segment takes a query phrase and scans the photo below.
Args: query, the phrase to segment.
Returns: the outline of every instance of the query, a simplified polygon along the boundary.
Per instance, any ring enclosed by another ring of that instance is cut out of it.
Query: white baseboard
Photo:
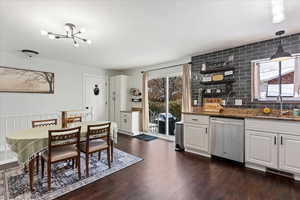
[[[196,151],[186,148],[185,147],[185,151],[191,153],[199,155],[204,157],[211,158],[211,155],[209,153],[205,152]]]
[[[245,167],[257,170],[264,172],[266,172],[266,167],[254,164],[246,162],[245,165]]]

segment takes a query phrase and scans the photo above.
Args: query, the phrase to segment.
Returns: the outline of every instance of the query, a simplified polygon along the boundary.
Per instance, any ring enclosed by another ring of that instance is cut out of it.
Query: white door
[[[107,119],[106,107],[107,99],[107,92],[106,81],[105,77],[98,76],[85,74],[84,77],[84,104],[86,108],[86,109],[90,110],[92,114],[91,115],[90,120],[98,120],[102,121]],[[97,89],[95,88],[98,88],[98,95],[97,93]]]
[[[300,136],[280,135],[279,148],[279,164],[280,169],[291,172],[300,173]]]
[[[247,130],[246,133],[245,146],[245,150],[246,162],[249,162],[261,165],[272,168],[277,168],[278,154],[278,143],[277,134],[255,131],[251,131]]]
[[[193,150],[198,150],[206,152],[208,152],[208,129],[206,125],[199,125],[195,126],[191,125],[185,125],[184,128],[184,136],[185,146],[190,149]]]

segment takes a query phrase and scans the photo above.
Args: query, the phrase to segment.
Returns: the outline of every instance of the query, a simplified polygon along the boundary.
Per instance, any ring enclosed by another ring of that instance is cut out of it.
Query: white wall
[[[0,53],[0,66],[2,66],[29,69],[52,72],[55,73],[55,85],[54,94],[44,94],[22,93],[0,93],[0,115],[14,114],[41,113],[51,113],[68,109],[80,109],[84,107],[83,102],[83,74],[85,73],[106,76],[110,74],[107,70],[85,66],[77,64],[55,61],[38,57],[28,58],[20,54],[16,54]]]
[[[129,80],[128,87],[131,88],[137,88],[141,90],[142,90],[142,71],[146,71],[152,69],[156,69],[175,65],[180,64],[191,62],[191,57],[187,57],[173,61],[155,65],[144,67],[135,68],[122,71],[122,74],[130,76],[129,77],[128,82]],[[141,107],[141,103],[132,103],[130,97],[128,100],[128,109],[131,110],[131,107]]]

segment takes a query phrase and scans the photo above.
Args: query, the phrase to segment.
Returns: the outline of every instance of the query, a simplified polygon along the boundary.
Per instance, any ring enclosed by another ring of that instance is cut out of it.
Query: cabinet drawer
[[[198,115],[184,114],[183,119],[184,119],[184,123],[200,124],[203,124],[208,125],[209,123],[209,116],[202,115]]]
[[[259,119],[246,119],[245,122],[245,129],[248,130],[260,131],[267,132],[278,133],[282,133],[292,135],[299,135],[300,137],[300,122],[294,121],[275,120]]]

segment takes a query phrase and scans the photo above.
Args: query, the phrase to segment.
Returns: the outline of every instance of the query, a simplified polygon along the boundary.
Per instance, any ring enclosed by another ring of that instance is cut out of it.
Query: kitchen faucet
[[[281,103],[280,104],[280,115],[283,115],[288,113],[288,111],[283,111],[283,98],[280,94],[277,98],[277,102]]]

